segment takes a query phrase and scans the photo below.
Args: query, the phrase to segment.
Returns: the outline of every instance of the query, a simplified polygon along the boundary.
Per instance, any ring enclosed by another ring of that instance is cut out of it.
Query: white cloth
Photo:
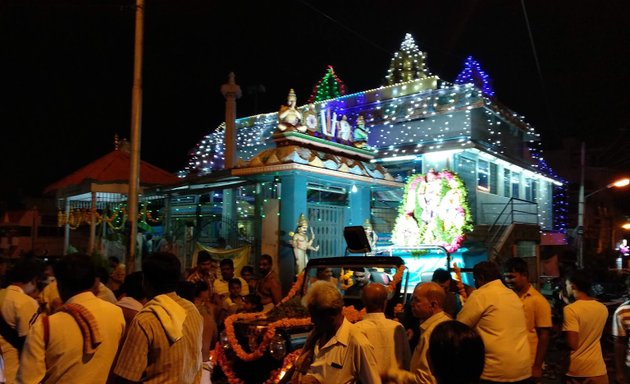
[[[501,280],[497,279],[483,285],[483,286],[471,293],[458,315],[457,320],[475,329],[482,338],[485,348],[485,364],[481,379],[493,381],[519,381],[531,377],[531,360],[524,309],[520,298],[503,284]]]
[[[49,323],[49,345],[45,346],[43,325],[41,317],[31,329],[27,337],[21,359],[17,382],[27,384],[48,383],[106,383],[110,369],[118,351],[121,338],[125,328],[125,322],[121,308],[98,298],[91,292],[84,292],[71,297],[67,302],[81,305],[91,312],[95,319],[103,341],[98,347],[93,355],[84,355],[83,350],[84,345],[82,333],[75,319],[69,314],[65,312],[58,312],[48,317]]]
[[[155,297],[144,306],[141,312],[152,312],[156,315],[165,331],[167,336],[171,342],[177,341],[183,337],[183,325],[187,315],[185,309],[164,293]]]
[[[363,332],[374,347],[379,373],[384,372],[391,368],[408,369],[411,354],[406,332],[402,324],[393,320],[387,319],[383,312],[377,313],[367,313],[355,326]]]
[[[314,358],[307,374],[312,375],[321,383],[349,384],[359,381],[363,384],[381,383],[374,352],[374,348],[364,334],[351,323],[344,318],[343,323],[332,338],[321,348],[317,344],[314,349]]]
[[[578,348],[570,353],[570,364],[566,375],[577,377],[592,377],[606,375],[606,366],[603,358],[600,341],[608,316],[608,311],[605,305],[594,300],[578,300],[573,303],[566,306],[563,311],[564,315],[563,331],[570,331],[578,333],[579,339],[579,343]]]

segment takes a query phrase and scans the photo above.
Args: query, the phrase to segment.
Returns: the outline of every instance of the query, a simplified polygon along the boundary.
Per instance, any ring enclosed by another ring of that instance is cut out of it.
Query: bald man
[[[401,323],[386,318],[384,312],[387,304],[388,292],[385,286],[379,283],[371,283],[362,290],[362,299],[367,313],[360,322],[356,323],[357,328],[364,332],[367,337],[374,346],[379,373],[384,373],[391,368],[398,369],[409,369],[409,363],[411,354],[405,330]]]
[[[421,336],[412,356],[410,366],[410,371],[406,371],[398,369],[389,369],[382,377],[383,383],[418,384],[423,383],[438,383],[432,374],[428,363],[427,354],[429,346],[429,339],[434,328],[440,323],[451,320],[450,316],[445,313],[443,309],[445,298],[445,293],[443,289],[439,284],[432,282],[417,284],[413,294],[411,305],[413,315],[421,321]]]

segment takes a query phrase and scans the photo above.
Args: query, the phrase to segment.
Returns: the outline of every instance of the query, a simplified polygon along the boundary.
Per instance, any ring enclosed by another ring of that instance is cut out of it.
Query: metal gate
[[[338,256],[343,256],[345,251],[345,241],[343,237],[343,231],[345,224],[345,215],[344,213],[347,208],[342,206],[315,204],[308,203],[308,217],[309,225],[313,230],[315,237],[314,246],[320,245],[320,248],[318,252],[309,251],[309,258],[316,258]]]

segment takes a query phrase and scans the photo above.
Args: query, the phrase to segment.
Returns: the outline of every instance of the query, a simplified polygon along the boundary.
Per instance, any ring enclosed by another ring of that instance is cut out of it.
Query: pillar
[[[297,228],[297,224],[299,217],[302,212],[308,219],[307,204],[307,196],[306,189],[307,183],[306,176],[299,174],[291,174],[281,177],[280,210],[279,252],[278,257],[279,274],[283,290],[286,293],[290,288],[293,282],[295,275],[295,261],[292,246],[288,243],[291,239],[288,232],[295,232]]]

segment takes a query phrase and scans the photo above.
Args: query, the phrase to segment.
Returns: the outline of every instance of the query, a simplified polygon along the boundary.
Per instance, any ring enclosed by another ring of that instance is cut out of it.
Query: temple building
[[[203,138],[190,153],[189,165],[180,175],[180,183],[148,189],[144,192],[162,212],[162,232],[179,242],[178,254],[189,267],[198,248],[218,247],[223,241],[232,248],[250,247],[250,262],[265,253],[275,256],[286,289],[295,274],[294,238],[304,224],[303,234],[310,240],[309,257],[341,256],[347,252],[343,234],[345,227],[367,225],[378,235],[376,249],[391,246],[391,238],[409,177],[447,170],[462,180],[473,229],[462,243],[452,249],[454,258],[465,267],[487,258],[499,260],[506,256],[531,257],[533,272],[538,273],[540,246],[563,243],[564,221],[563,181],[546,166],[540,150],[540,135],[522,117],[497,101],[488,78],[474,59],[468,58],[461,73],[453,83],[431,74],[426,64],[426,54],[421,52],[411,36],[407,35],[392,61],[383,86],[348,95],[332,67],[317,86],[308,103],[300,104],[293,90],[288,90],[287,104],[278,111],[226,121]],[[427,262],[426,271],[444,266],[443,261]],[[226,162],[226,154],[234,157]]]

